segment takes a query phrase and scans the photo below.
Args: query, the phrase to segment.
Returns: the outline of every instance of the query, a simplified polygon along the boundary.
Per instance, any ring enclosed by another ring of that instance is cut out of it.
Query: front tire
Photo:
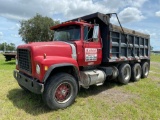
[[[48,82],[46,83],[44,91],[42,96],[44,101],[49,108],[52,109],[57,110],[55,109],[60,109],[65,108],[69,106],[74,102],[78,92],[78,86],[77,82],[74,77],[69,74],[65,73],[59,73],[55,75],[50,77],[48,80]]]
[[[129,80],[130,82],[131,74],[131,68],[129,64],[123,63],[125,64],[120,65],[119,70],[118,81],[122,84],[128,84]]]

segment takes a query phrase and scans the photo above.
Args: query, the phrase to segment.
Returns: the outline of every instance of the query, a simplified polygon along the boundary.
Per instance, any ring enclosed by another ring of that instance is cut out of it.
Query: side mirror
[[[99,25],[94,25],[93,34],[92,38],[94,39],[98,39],[99,27]]]

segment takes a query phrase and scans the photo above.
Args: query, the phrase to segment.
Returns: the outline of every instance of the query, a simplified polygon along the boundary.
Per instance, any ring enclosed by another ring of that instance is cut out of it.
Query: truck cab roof
[[[57,29],[61,27],[72,25],[86,25],[90,26],[92,25],[83,20],[79,20],[81,21],[72,21],[62,22],[62,23],[55,26],[53,26],[49,29],[53,30]]]

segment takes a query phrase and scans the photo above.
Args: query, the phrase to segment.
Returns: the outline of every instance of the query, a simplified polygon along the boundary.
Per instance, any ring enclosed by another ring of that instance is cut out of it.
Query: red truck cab
[[[96,31],[98,32],[96,38],[93,38],[93,33],[94,25],[92,24],[87,23],[84,21],[68,21],[70,22],[63,23],[59,25],[50,28],[55,31],[55,34],[54,41],[60,40],[66,42],[73,44],[77,47],[74,49],[76,49],[75,53],[78,52],[76,57],[77,63],[78,61],[78,66],[98,65],[101,63],[102,57],[102,44],[100,38],[99,29]],[[70,32],[69,36],[70,38],[71,39],[67,40],[67,33],[65,37],[66,38],[55,38],[58,37],[63,37],[64,31],[64,29],[66,29],[66,33]],[[90,62],[90,59],[93,59],[92,62]]]
[[[41,82],[44,82],[45,75],[46,71],[50,68],[51,65],[68,63],[69,64],[73,64],[78,70],[82,65],[83,67],[91,65],[98,65],[101,63],[102,57],[102,45],[98,28],[97,38],[92,38],[94,26],[93,24],[88,24],[83,21],[77,22],[79,21],[71,21],[69,22],[63,23],[59,25],[51,27],[52,28],[50,29],[55,31],[54,36],[54,38],[52,42],[34,42],[27,44],[19,46],[18,47],[18,53],[21,53],[21,49],[23,50],[22,52],[25,52],[27,48],[29,53],[30,52],[32,51],[33,52],[29,54],[33,60],[31,66],[28,66],[32,68],[32,73],[27,71],[20,68],[23,72],[36,78]],[[22,60],[20,65],[26,63],[27,59],[26,58],[22,56],[23,62]],[[35,69],[40,69],[39,72]],[[19,69],[18,65],[16,69]],[[27,58],[29,57],[28,55]]]

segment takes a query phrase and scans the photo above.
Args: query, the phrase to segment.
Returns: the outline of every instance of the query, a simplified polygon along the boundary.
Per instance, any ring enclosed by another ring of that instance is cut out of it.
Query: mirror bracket
[[[96,24],[95,26],[94,24],[93,34],[92,38],[94,39],[98,39],[99,27],[100,26]]]

